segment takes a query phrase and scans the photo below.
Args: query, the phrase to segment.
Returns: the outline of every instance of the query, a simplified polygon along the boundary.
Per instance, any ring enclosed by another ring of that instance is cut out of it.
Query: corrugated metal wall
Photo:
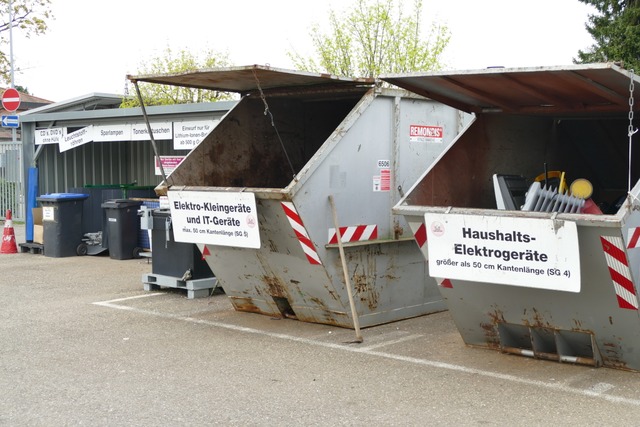
[[[65,152],[60,153],[57,145],[44,145],[37,161],[39,172],[39,190],[40,194],[67,192],[72,188],[83,187],[87,185],[96,185],[129,184],[135,183],[139,186],[155,186],[161,182],[162,178],[155,175],[153,146],[150,141],[130,141],[128,142],[113,142],[89,143]],[[160,155],[187,155],[186,150],[177,151],[172,148],[172,141],[155,141]]]
[[[0,142],[0,217],[4,218],[7,209],[11,209],[13,219],[20,220],[24,220],[24,214],[22,204],[23,197],[21,149],[21,141],[16,142]]]
[[[38,181],[34,201],[23,197],[19,208],[25,211],[38,204],[37,197],[44,194],[74,192],[92,192],[86,187],[122,188],[122,197],[154,197],[153,189],[162,181],[162,176],[156,175],[154,150],[150,140],[132,141],[110,141],[102,132],[107,128],[122,130],[126,138],[139,139],[139,133],[127,135],[127,126],[144,125],[141,108],[122,109],[117,107],[121,99],[97,94],[67,101],[21,117],[21,126],[23,141],[21,149],[22,159],[18,164],[25,168],[37,168]],[[201,133],[193,134],[189,133],[194,123],[205,123],[194,131],[210,131],[230,109],[235,106],[236,101],[222,101],[217,103],[183,104],[164,106],[152,106],[147,109],[151,124],[162,123],[175,127],[186,123],[190,129],[179,128],[180,134],[171,134],[174,139],[156,139],[157,155],[168,156],[167,164],[171,164],[171,157],[186,156],[198,139],[206,136]],[[92,125],[89,141],[78,141],[78,145],[65,144],[61,153],[60,133],[67,135]],[[89,108],[101,102],[106,108]],[[162,131],[161,135],[165,138],[170,136]],[[42,129],[52,131],[43,133]],[[92,134],[97,127],[98,133]]]

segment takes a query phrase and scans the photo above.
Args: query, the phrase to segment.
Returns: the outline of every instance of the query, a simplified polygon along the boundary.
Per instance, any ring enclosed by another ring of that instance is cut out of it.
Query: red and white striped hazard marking
[[[341,239],[343,243],[350,242],[373,240],[377,239],[377,225],[360,225],[356,226],[340,227]],[[334,228],[329,228],[328,239],[329,244],[338,244],[336,229]]]
[[[289,222],[295,233],[308,260],[310,264],[318,265],[322,264],[313,244],[303,224],[302,220],[298,214],[294,206],[291,202],[281,202],[281,204]]]
[[[202,260],[205,260],[205,257],[211,255],[210,251],[207,245],[204,245],[204,247],[202,251]]]
[[[448,279],[437,278],[436,281],[437,279],[438,286],[445,288],[453,288],[452,282]]]
[[[640,227],[635,227],[637,228],[630,228],[628,231],[628,238],[627,249],[631,249],[640,247]]]
[[[422,249],[427,242],[427,237],[426,226],[424,222],[422,222],[414,234],[414,237],[419,247]]]
[[[624,243],[621,237],[601,236],[601,242],[609,270],[617,297],[620,308],[638,310],[638,302],[626,254],[624,248]]]

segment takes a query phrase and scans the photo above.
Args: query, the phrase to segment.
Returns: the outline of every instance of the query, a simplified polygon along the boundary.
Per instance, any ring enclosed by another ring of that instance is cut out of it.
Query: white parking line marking
[[[155,292],[157,293],[151,293],[134,296],[110,300],[99,302],[95,302],[92,304],[97,305],[107,305],[114,302],[119,302],[129,300],[144,298],[165,295],[165,293],[159,293]]]
[[[630,405],[640,407],[640,400],[604,394],[604,387],[592,387],[587,389],[568,386],[562,383],[534,380],[507,374],[431,360],[391,354],[372,350],[365,347],[357,347],[353,345],[324,342],[279,333],[269,332],[242,326],[166,313],[161,313],[129,306],[113,304],[115,302],[135,298],[131,297],[118,300],[105,301],[92,303],[95,305],[147,315],[199,324],[252,334],[261,335],[273,338],[286,340],[303,344],[368,355],[418,365],[454,371],[487,377],[515,383],[600,399],[610,402]]]
[[[374,344],[363,346],[359,349],[366,350],[370,350],[386,346],[397,344],[403,342],[412,340],[424,337],[424,335],[420,334],[413,334],[393,340],[384,341]]]
[[[587,389],[591,392],[598,395],[602,394],[616,387],[613,384],[600,382]]]

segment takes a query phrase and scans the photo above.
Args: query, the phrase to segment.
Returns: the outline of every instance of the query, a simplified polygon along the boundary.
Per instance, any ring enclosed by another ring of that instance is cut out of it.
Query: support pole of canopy
[[[137,96],[142,112],[146,125],[151,143],[153,148],[155,157],[160,169],[162,177],[166,186],[169,186],[162,162],[158,153],[157,146],[153,134],[146,110],[140,91],[136,80],[133,81]]]

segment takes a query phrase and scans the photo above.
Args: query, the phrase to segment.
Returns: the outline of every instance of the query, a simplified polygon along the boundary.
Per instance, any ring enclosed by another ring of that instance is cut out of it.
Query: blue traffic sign
[[[3,115],[2,117],[1,115],[1,123],[2,127],[17,128],[19,127],[19,116],[15,115],[6,115],[8,116]]]

